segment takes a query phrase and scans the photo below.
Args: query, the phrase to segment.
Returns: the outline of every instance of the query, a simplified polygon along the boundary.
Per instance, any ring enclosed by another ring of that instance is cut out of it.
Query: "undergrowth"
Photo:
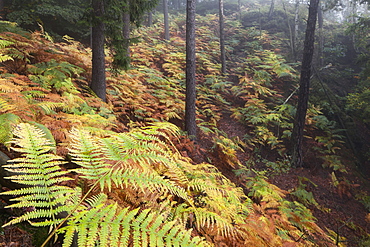
[[[273,44],[253,28],[243,29],[234,21],[227,22],[229,35],[227,47],[229,59],[236,65],[229,70],[236,73],[234,77],[221,77],[217,51],[218,47],[216,16],[199,17],[197,69],[198,79],[197,123],[203,134],[212,140],[212,151],[222,159],[207,163],[195,162],[178,150],[184,137],[180,136],[184,114],[184,70],[185,66],[183,16],[176,17],[171,27],[172,37],[170,43],[159,39],[159,26],[143,27],[137,34],[146,33],[141,42],[132,46],[132,70],[114,75],[107,71],[107,104],[94,97],[88,86],[91,52],[67,37],[64,43],[51,43],[36,32],[26,37],[16,33],[1,33],[0,55],[4,62],[0,82],[0,127],[0,142],[22,157],[12,160],[7,167],[15,175],[9,178],[14,182],[24,184],[26,188],[5,192],[14,197],[15,204],[9,204],[10,208],[33,207],[31,211],[14,218],[7,225],[25,221],[42,226],[50,226],[55,230],[51,233],[64,234],[64,246],[70,246],[76,233],[79,246],[106,245],[160,246],[164,244],[186,246],[278,246],[295,243],[299,246],[314,246],[317,242],[331,246],[333,242],[316,224],[311,212],[305,205],[316,205],[310,194],[304,192],[304,183],[293,192],[284,191],[266,181],[267,175],[244,166],[237,158],[237,152],[254,151],[265,148],[277,153],[278,160],[262,160],[273,174],[288,172],[286,145],[289,138],[295,109],[289,97],[278,86],[287,82],[296,84],[296,72],[280,56],[263,46]],[[307,120],[308,131],[313,134],[318,130],[326,130],[310,138],[325,161],[326,166],[336,171],[344,171],[335,154],[341,138],[316,106],[311,104]],[[230,136],[220,130],[219,121],[226,113],[249,128],[243,139]],[[239,174],[240,184],[247,192],[230,181],[217,168],[217,162],[225,163]],[[297,201],[290,201],[285,198],[290,193],[296,197]],[[193,149],[190,142],[185,142],[189,150]],[[177,127],[166,122],[178,123]],[[260,52],[253,52],[257,46]],[[71,162],[66,164],[65,157]],[[79,182],[74,183],[72,177]]]

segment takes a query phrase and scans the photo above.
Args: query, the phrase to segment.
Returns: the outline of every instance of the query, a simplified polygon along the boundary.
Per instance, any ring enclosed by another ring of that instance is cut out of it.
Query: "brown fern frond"
[[[0,91],[6,93],[10,93],[14,92],[21,91],[22,87],[14,84],[12,80],[10,80],[7,78],[0,78]]]

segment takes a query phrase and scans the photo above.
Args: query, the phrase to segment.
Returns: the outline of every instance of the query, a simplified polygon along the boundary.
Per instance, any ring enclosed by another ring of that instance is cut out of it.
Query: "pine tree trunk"
[[[324,55],[323,51],[324,47],[323,26],[323,11],[320,5],[318,8],[318,23],[319,39],[318,56],[318,63],[320,68],[323,67],[324,63]]]
[[[219,18],[220,36],[220,48],[221,58],[220,56],[221,62],[221,72],[223,76],[226,72],[226,63],[225,46],[224,27],[224,7],[223,0],[219,0]]]
[[[238,0],[238,16],[240,22],[242,18],[241,7],[241,0]]]
[[[126,6],[124,10],[123,11],[123,29],[122,29],[124,41],[124,48],[126,52],[127,60],[127,64],[131,64],[130,63],[130,25],[130,21],[129,4],[129,0],[126,0]],[[128,67],[130,65],[126,66]]]
[[[306,114],[308,106],[309,92],[310,81],[312,60],[314,51],[314,39],[316,23],[319,0],[310,0],[309,12],[308,16],[307,27],[305,37],[303,56],[301,74],[300,81],[300,85],[298,97],[298,102],[296,114],[294,124],[292,136],[293,150],[292,162],[292,166],[297,167],[303,167],[303,150],[302,146],[303,142],[303,137]]]
[[[275,1],[276,0],[271,0],[270,9],[269,8],[268,19],[270,20],[274,11]]]
[[[168,7],[168,0],[163,0],[163,4],[164,20],[164,39],[167,41],[171,40],[170,39],[169,28],[169,24]]]
[[[96,94],[100,98],[105,102],[106,100],[106,84],[105,65],[104,42],[105,38],[104,31],[104,23],[97,18],[97,22],[92,28],[92,75],[91,88]],[[104,4],[103,0],[92,0],[93,14],[94,12],[95,17],[101,17],[104,13]]]
[[[295,7],[295,15],[294,24],[294,28],[293,51],[293,58],[295,62],[298,60],[298,49],[297,49],[299,37],[299,10],[300,0],[296,0]]]
[[[291,56],[295,57],[294,56],[295,53],[294,48],[294,41],[292,29],[289,19],[289,17],[287,13],[287,9],[286,9],[284,0],[282,0],[282,5],[284,10],[285,16],[286,19],[289,32],[289,40],[291,52]]]
[[[197,138],[196,133],[196,71],[195,36],[195,0],[187,0],[186,31],[186,91],[185,114],[185,128],[190,138],[194,140]]]
[[[153,13],[154,12],[150,11],[148,13],[148,21],[147,26],[150,27],[152,26],[153,22]]]

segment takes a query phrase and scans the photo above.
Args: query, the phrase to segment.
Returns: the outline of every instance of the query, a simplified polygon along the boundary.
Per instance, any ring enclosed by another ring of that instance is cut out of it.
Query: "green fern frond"
[[[233,225],[231,221],[229,221],[223,217],[216,213],[215,213],[203,208],[191,208],[193,209],[189,209],[194,213],[195,217],[195,222],[198,229],[207,228],[212,228],[217,230],[218,234],[223,235],[221,236],[229,237],[234,235],[237,234],[237,230]]]
[[[75,161],[81,168],[74,170],[85,178],[92,180],[98,180],[100,185],[101,190],[105,189],[112,190],[112,184],[123,189],[128,186],[133,186],[143,191],[162,191],[162,193],[170,193],[185,199],[188,197],[184,189],[178,186],[172,181],[165,179],[152,169],[152,164],[159,162],[170,162],[169,158],[162,154],[162,150],[160,146],[155,145],[152,141],[158,141],[157,137],[148,135],[146,136],[141,132],[115,134],[113,137],[103,138],[99,141],[95,140],[90,134],[85,131],[74,129],[71,133],[72,144],[70,149],[71,155]]]
[[[33,207],[33,211],[28,212],[25,214],[12,220],[3,226],[15,224],[24,221],[29,221],[35,225],[55,225],[59,222],[55,218],[59,213],[70,211],[70,207],[69,202],[72,196],[76,195],[76,191],[68,187],[59,185],[62,182],[73,180],[65,175],[69,172],[67,171],[62,171],[59,165],[63,164],[60,157],[50,153],[55,148],[55,144],[45,137],[45,133],[40,129],[30,124],[24,123],[20,123],[15,128],[13,132],[14,138],[9,142],[18,147],[12,147],[13,150],[22,153],[22,157],[12,160],[3,167],[7,170],[15,175],[7,178],[16,183],[23,185],[25,188],[18,189],[1,193],[4,195],[18,196],[10,200],[17,202],[7,207],[14,208]],[[40,218],[51,218],[52,220],[39,223],[31,221]]]
[[[1,98],[0,99],[0,112],[8,112],[13,110],[14,108],[15,110],[15,106],[8,103],[5,99]]]
[[[74,214],[70,219],[67,226],[60,229],[58,233],[65,233],[65,238],[63,246],[69,246],[72,242],[74,230],[78,235],[78,246],[92,246],[96,245],[101,246],[129,246],[129,242],[134,246],[207,246],[205,241],[199,237],[192,237],[190,230],[185,230],[182,226],[177,224],[176,221],[167,221],[163,216],[151,211],[149,208],[141,211],[138,208],[133,210],[126,208],[121,209],[116,203],[107,205],[107,198],[105,194],[100,194],[87,201],[88,205]]]
[[[0,54],[0,63],[2,63],[6,61],[13,60],[14,60],[11,56],[2,54]]]
[[[2,39],[0,39],[0,63],[2,63],[6,61],[13,60],[14,60],[12,56],[7,54],[4,54],[4,51],[3,51],[6,47],[11,45],[15,43],[14,42]]]
[[[40,102],[36,104],[39,107],[43,110],[45,114],[49,115],[54,114],[56,110],[61,108],[65,106],[64,105],[63,103],[55,102],[46,101],[44,102]]]
[[[6,113],[1,115],[0,116],[0,143],[7,144],[11,139],[13,135],[12,132],[12,127],[22,121],[21,120],[21,119],[16,115],[12,113]],[[0,105],[1,103],[1,98],[0,100]]]
[[[1,39],[0,42],[0,49],[2,49],[6,48],[6,47],[11,45],[15,43],[14,42],[7,40]]]

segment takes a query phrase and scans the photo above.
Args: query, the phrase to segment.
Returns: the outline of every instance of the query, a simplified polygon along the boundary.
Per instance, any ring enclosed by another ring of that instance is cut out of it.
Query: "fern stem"
[[[79,202],[75,207],[63,220],[58,226],[54,228],[52,232],[48,235],[47,239],[45,240],[41,246],[41,247],[45,247],[46,245],[55,234],[58,229],[66,222],[77,209],[81,204],[87,197],[91,192],[98,184],[99,182],[104,176],[100,177],[87,192],[80,200]],[[105,175],[107,175],[106,173]]]

